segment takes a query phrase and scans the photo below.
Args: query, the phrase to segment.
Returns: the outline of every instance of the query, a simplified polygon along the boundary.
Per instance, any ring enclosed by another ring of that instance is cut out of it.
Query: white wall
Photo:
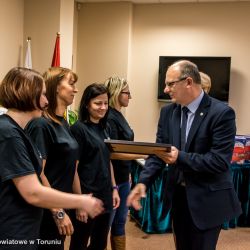
[[[0,32],[1,36],[0,43],[0,81],[12,67],[18,66],[22,66],[23,54],[23,24],[24,8],[24,4],[23,0],[0,0],[1,7],[0,10]]]

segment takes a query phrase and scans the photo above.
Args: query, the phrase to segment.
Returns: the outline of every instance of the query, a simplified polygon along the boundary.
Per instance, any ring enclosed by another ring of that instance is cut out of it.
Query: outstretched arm
[[[19,177],[12,179],[17,189],[26,202],[35,206],[51,209],[49,208],[64,208],[68,209],[77,208],[81,208],[85,210],[91,217],[95,217],[103,211],[103,204],[99,199],[85,195],[72,194],[66,193],[44,186],[40,183],[36,174],[32,174],[24,176]]]

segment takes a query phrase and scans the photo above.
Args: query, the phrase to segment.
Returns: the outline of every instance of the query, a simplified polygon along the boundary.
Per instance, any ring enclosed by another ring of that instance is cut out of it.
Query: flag
[[[53,57],[51,65],[51,67],[59,67],[60,65],[60,33],[58,32],[57,34],[55,46],[54,51]]]
[[[30,69],[32,69],[32,64],[31,49],[31,39],[29,36],[27,39],[27,48],[26,52],[25,61],[24,67]]]

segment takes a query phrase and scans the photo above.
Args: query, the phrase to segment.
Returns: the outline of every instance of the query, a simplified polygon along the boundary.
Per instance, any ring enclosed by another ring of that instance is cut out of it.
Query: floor
[[[128,218],[128,221],[126,226],[127,236],[127,250],[175,250],[174,244],[173,237],[171,233],[165,234],[147,234],[140,230],[137,224],[132,220]],[[217,250],[250,250],[250,228],[235,228],[237,229],[222,230],[217,246]],[[69,239],[66,240],[66,246],[65,250],[68,250]],[[108,250],[111,250],[109,243]]]

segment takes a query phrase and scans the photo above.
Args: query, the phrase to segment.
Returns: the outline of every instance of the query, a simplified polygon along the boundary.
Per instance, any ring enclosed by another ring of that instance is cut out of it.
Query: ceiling
[[[100,2],[131,2],[137,4],[144,4],[161,3],[189,3],[210,2],[241,2],[243,1],[241,0],[129,0],[131,1],[125,0],[77,0],[77,2],[87,3]],[[243,0],[244,2],[250,1],[250,0]]]

